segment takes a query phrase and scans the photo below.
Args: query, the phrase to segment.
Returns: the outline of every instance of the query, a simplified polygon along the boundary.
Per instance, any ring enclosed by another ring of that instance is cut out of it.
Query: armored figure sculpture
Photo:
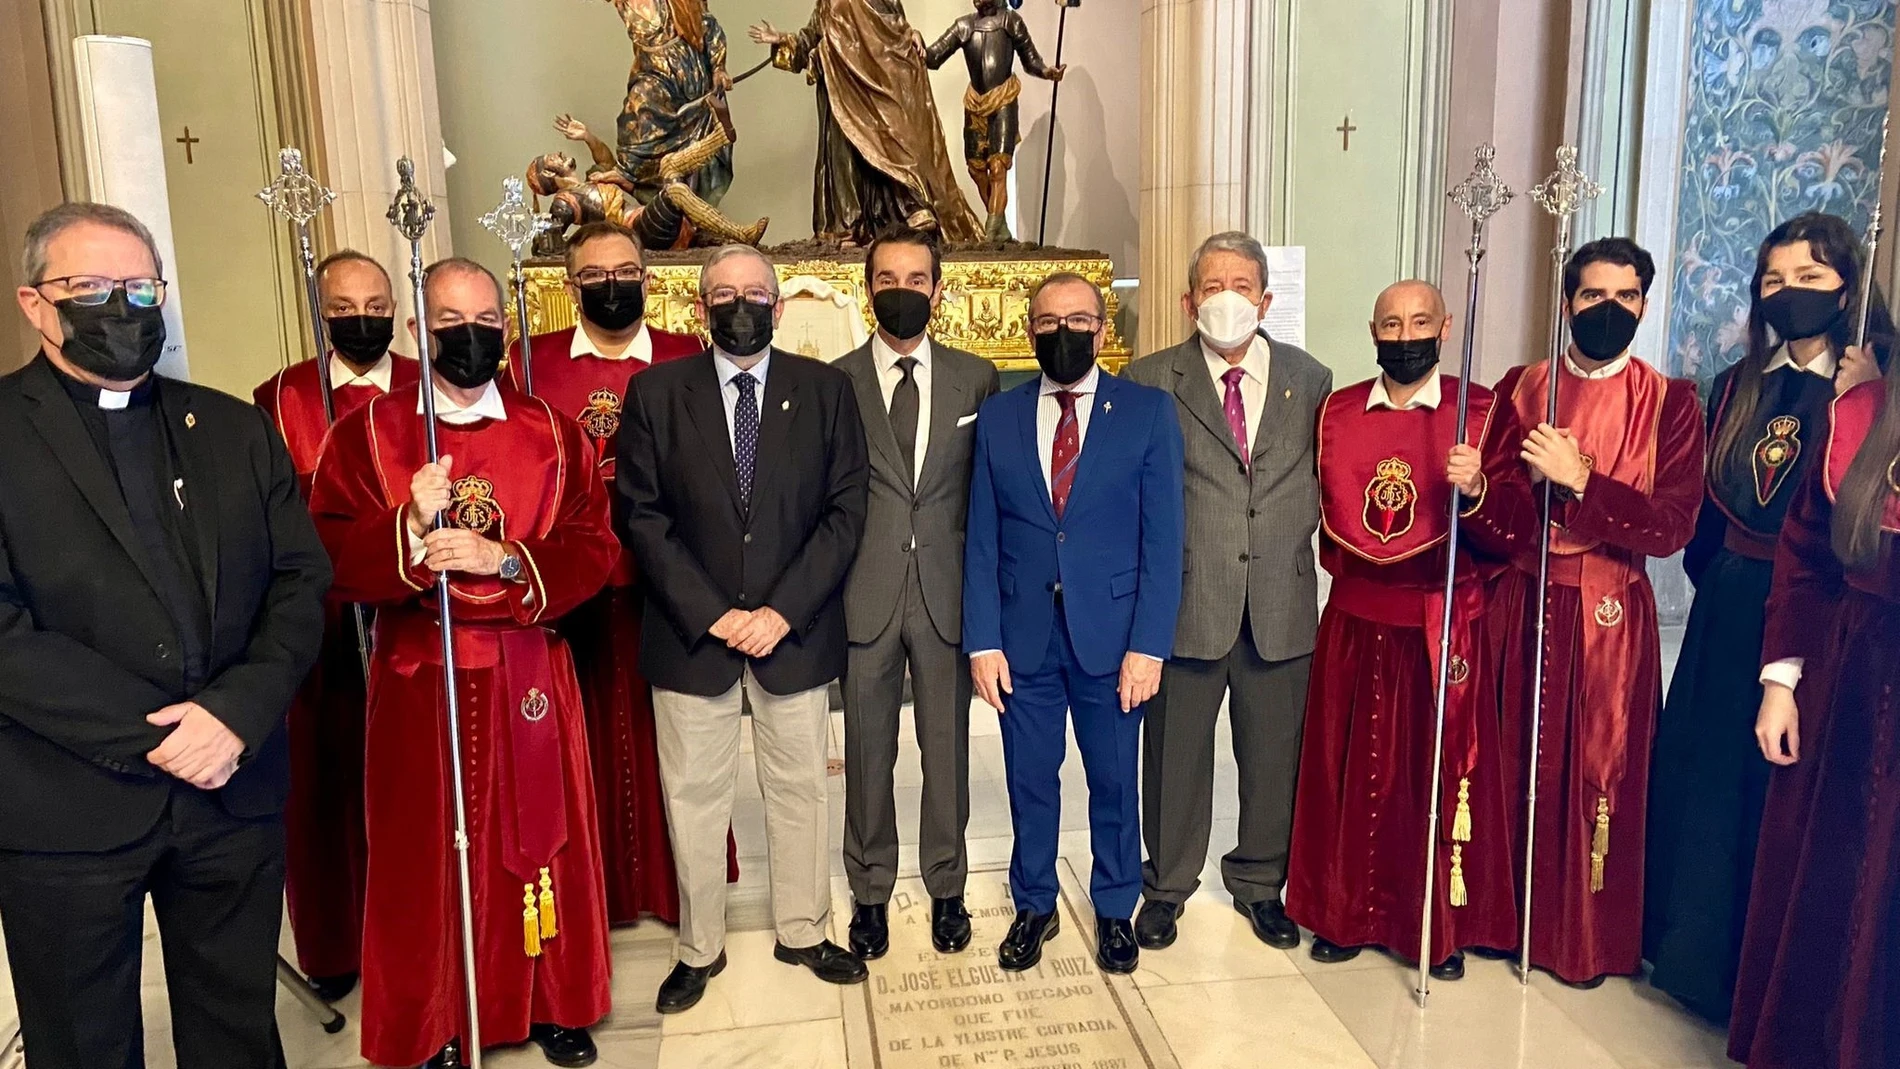
[[[579,121],[565,115],[557,118],[554,126],[566,137],[589,146],[594,166],[583,175],[573,157],[565,153],[547,153],[532,160],[525,175],[526,186],[536,197],[536,209],[540,211],[540,198],[550,199],[546,210],[556,225],[536,247],[537,255],[555,255],[563,245],[560,239],[569,228],[593,221],[609,221],[637,233],[648,249],[684,248],[694,244],[759,243],[770,220],[762,219],[741,227],[695,193],[688,180],[729,145],[724,128],[716,124],[705,139],[663,157],[651,171],[658,192],[644,203],[635,184],[617,164],[614,152]]]
[[[1059,82],[1067,67],[1046,65],[1035,46],[1022,16],[999,0],[974,0],[975,13],[958,18],[927,51],[926,64],[934,71],[960,50],[964,57],[971,82],[964,95],[966,163],[987,210],[986,237],[994,242],[1011,239],[1006,218],[1008,199],[1008,173],[1013,164],[1015,147],[1021,141],[1018,102],[1022,86],[1013,68],[1019,56],[1030,75]]]

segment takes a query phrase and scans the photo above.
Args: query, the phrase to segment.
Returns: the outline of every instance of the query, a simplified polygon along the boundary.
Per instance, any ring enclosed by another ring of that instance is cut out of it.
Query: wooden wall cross
[[[175,139],[176,143],[184,144],[187,155],[187,162],[190,166],[195,163],[193,151],[193,146],[202,140],[191,135],[190,128],[186,126],[182,137]]]
[[[1350,152],[1350,134],[1360,129],[1355,125],[1353,125],[1349,113],[1343,120],[1341,125],[1334,129],[1342,134],[1342,151]]]

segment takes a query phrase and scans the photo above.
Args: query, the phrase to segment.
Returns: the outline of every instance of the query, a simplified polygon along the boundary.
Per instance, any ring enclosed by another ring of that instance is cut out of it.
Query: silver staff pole
[[[1578,149],[1570,144],[1557,148],[1557,168],[1530,192],[1533,199],[1558,221],[1558,238],[1552,250],[1553,276],[1553,300],[1545,422],[1555,428],[1558,424],[1558,388],[1568,343],[1563,274],[1571,249],[1575,216],[1582,204],[1599,196],[1603,189],[1578,169]],[[1549,479],[1544,479],[1541,503],[1536,634],[1537,652],[1533,668],[1533,689],[1529,742],[1529,773],[1524,887],[1521,920],[1520,983],[1529,984],[1530,976],[1534,857],[1541,751],[1540,740],[1544,698],[1554,487]]]
[[[525,285],[524,260],[536,235],[554,226],[551,216],[534,212],[525,204],[522,179],[516,175],[503,179],[503,199],[498,206],[480,218],[479,223],[511,249],[511,282],[514,288],[515,312],[520,358],[520,381],[525,392],[533,396],[532,364],[527,296]]]
[[[1866,346],[1870,312],[1875,292],[1874,280],[1876,269],[1875,265],[1883,230],[1883,208],[1882,199],[1877,190],[1865,239],[1865,247],[1859,282],[1859,305],[1854,339],[1857,347]],[[1890,114],[1883,119],[1879,161],[1874,172],[1876,176],[1884,174],[1890,118]]]
[[[1454,487],[1449,502],[1450,517],[1443,612],[1437,672],[1435,722],[1420,948],[1415,994],[1422,1009],[1429,997],[1432,933],[1436,894],[1437,834],[1440,823],[1445,727],[1453,650],[1452,640],[1462,497]],[[1471,244],[1466,251],[1468,266],[1466,305],[1454,444],[1465,444],[1468,433],[1468,401],[1474,361],[1481,264],[1486,252],[1485,231],[1489,218],[1509,204],[1515,194],[1494,171],[1496,149],[1485,142],[1475,149],[1475,170],[1447,195],[1472,222]]]
[[[460,918],[468,1017],[466,1034],[467,1064],[475,1069],[482,1065],[471,876],[468,855],[469,847],[449,579],[446,572],[437,574],[436,587],[444,680],[454,825],[453,847],[458,862]],[[399,188],[386,216],[409,243],[414,306],[416,322],[427,457],[431,465],[439,460],[431,335],[428,328],[421,242],[432,220],[436,208],[416,187],[413,162],[406,156],[397,161]],[[446,516],[439,512],[432,520],[434,530],[446,528]]]
[[[318,284],[315,268],[316,261],[310,229],[311,221],[337,196],[333,191],[321,185],[306,169],[301,149],[286,147],[279,152],[280,171],[276,181],[255,195],[276,215],[292,224],[297,240],[313,342],[312,357],[315,363],[326,430],[334,424],[336,416]],[[366,681],[369,674],[370,639],[365,612],[360,604],[351,604],[361,667]]]

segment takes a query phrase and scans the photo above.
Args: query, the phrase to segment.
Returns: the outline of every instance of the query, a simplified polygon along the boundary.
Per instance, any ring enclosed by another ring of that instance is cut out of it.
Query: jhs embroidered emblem
[[[1606,595],[1594,610],[1594,618],[1597,624],[1605,628],[1612,628],[1619,625],[1624,620],[1625,610],[1621,602],[1613,596]]]
[[[538,722],[545,718],[550,709],[550,701],[547,695],[537,688],[531,687],[521,703],[521,716],[530,723]]]
[[[465,476],[452,484],[452,502],[448,513],[450,522],[455,526],[485,536],[504,520],[504,512],[493,496],[493,485],[490,481],[474,476]]]
[[[1377,463],[1375,478],[1366,486],[1362,522],[1367,530],[1383,543],[1388,543],[1408,532],[1414,524],[1418,491],[1411,479],[1412,466],[1397,458],[1388,458]]]
[[[1458,655],[1453,655],[1449,665],[1448,680],[1451,685],[1456,686],[1461,685],[1467,681],[1470,675],[1470,667],[1466,659]]]
[[[1766,507],[1786,482],[1801,452],[1802,444],[1798,436],[1801,426],[1800,420],[1792,416],[1783,415],[1768,421],[1766,435],[1756,443],[1751,457],[1758,503]]]
[[[588,435],[595,440],[604,440],[613,437],[619,428],[623,402],[613,391],[604,388],[595,391],[589,395],[586,409],[580,414],[579,421]]]

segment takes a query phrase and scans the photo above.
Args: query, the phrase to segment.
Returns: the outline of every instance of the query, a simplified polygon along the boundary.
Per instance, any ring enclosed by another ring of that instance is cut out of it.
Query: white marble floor
[[[1463,982],[1437,984],[1426,1012],[1413,1004],[1411,970],[1376,953],[1336,966],[1317,966],[1302,950],[1286,954],[1256,942],[1219,884],[1216,863],[1234,835],[1235,769],[1223,721],[1214,841],[1204,883],[1182,919],[1180,941],[1163,952],[1144,952],[1140,970],[1129,978],[1103,978],[1089,966],[1084,981],[1105,985],[1137,1055],[1068,1061],[1054,1044],[1039,1048],[1043,1057],[1002,1058],[957,1054],[953,1033],[968,1035],[981,1016],[945,1013],[946,1049],[916,1052],[867,1006],[919,967],[991,990],[973,979],[992,963],[995,934],[1008,919],[979,916],[977,943],[949,963],[895,952],[877,967],[871,987],[840,990],[772,959],[762,806],[746,746],[735,823],[743,876],[731,900],[730,966],[695,1010],[662,1020],[652,1009],[653,992],[671,965],[671,931],[653,922],[615,933],[614,1016],[597,1031],[605,1069],[891,1069],[927,1065],[953,1069],[972,1066],[1221,1069],[1268,1065],[1394,1069],[1711,1069],[1727,1065],[1721,1031],[1696,1021],[1645,985],[1614,979],[1595,992],[1575,992],[1541,976],[1521,987],[1507,964],[1474,960]],[[973,716],[970,847],[974,906],[980,882],[1001,884],[1011,842],[996,717],[979,706]],[[1086,794],[1079,760],[1072,752],[1064,767],[1063,846],[1065,900],[1064,962],[1085,956],[1088,940]],[[297,1003],[282,995],[278,1009],[291,1069],[358,1067],[356,1029],[326,1036]],[[904,873],[916,874],[914,840],[921,781],[916,748],[907,731],[897,776]],[[173,1067],[156,940],[148,939],[146,1014],[151,1067]],[[842,836],[842,778],[833,778],[832,809],[837,940],[842,943],[848,900],[836,849]],[[492,1052],[485,1064],[505,1069],[545,1065],[536,1049]],[[13,1032],[11,990],[0,969],[0,1042]],[[1037,1020],[1064,1019],[1061,1004],[1030,1013]],[[842,721],[834,715],[833,752],[841,741]],[[354,996],[340,1008],[355,1013]]]

